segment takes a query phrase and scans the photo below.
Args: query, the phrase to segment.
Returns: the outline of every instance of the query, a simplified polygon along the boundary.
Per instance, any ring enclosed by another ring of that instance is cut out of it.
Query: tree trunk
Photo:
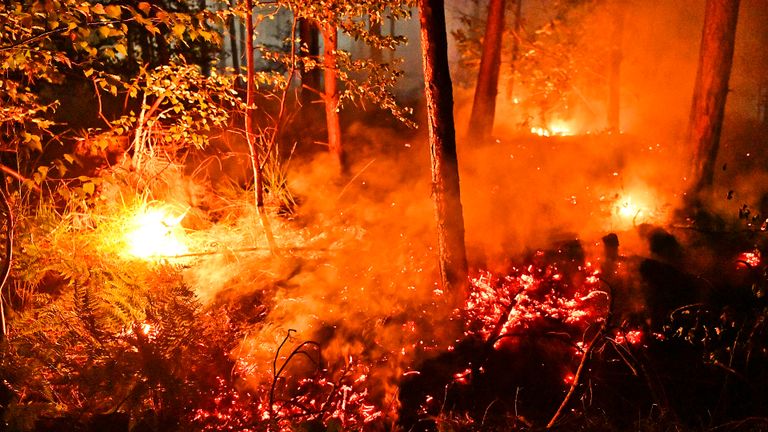
[[[373,21],[373,19],[369,17],[369,30],[371,34],[380,37],[382,36],[382,25],[381,21]],[[370,46],[370,51],[371,58],[374,62],[379,64],[382,63],[382,51],[381,47],[377,46]]]
[[[504,28],[505,0],[490,0],[485,34],[483,42],[483,47],[469,126],[469,133],[481,139],[486,139],[492,131],[494,121],[499,74],[501,59],[501,45]]]
[[[730,74],[732,64],[739,5],[739,0],[707,0],[698,67],[689,124],[688,140],[695,149],[691,178],[692,184],[688,197],[689,200],[698,201],[700,195],[712,186],[720,136],[723,122]]]
[[[229,33],[230,47],[231,52],[232,66],[236,74],[240,74],[240,62],[238,46],[237,27],[236,20],[236,16],[233,12],[227,19],[227,24]],[[230,0],[230,11],[236,7],[237,0]]]
[[[344,151],[342,145],[339,112],[338,72],[336,64],[336,53],[338,42],[337,30],[335,26],[326,24],[323,28],[322,32],[324,45],[323,52],[324,98],[327,129],[328,146],[330,153],[334,156],[337,172],[343,175],[347,170]]]
[[[303,17],[299,22],[299,36],[301,44],[306,51],[305,55],[316,60],[319,59],[319,38],[317,25],[312,21]],[[319,67],[308,71],[302,71],[301,78],[302,82],[301,103],[306,109],[312,102],[317,94],[312,91],[319,91],[321,79]]]
[[[245,127],[246,139],[248,144],[252,169],[254,177],[255,201],[257,208],[263,207],[263,178],[259,158],[259,148],[255,141],[253,130],[254,119],[253,118],[255,98],[255,79],[253,55],[253,47],[254,33],[252,11],[253,13],[253,0],[246,0],[246,9],[245,14],[246,26],[246,44],[245,49],[247,69],[247,80],[246,101],[247,105],[245,115]]]
[[[508,82],[507,91],[508,99],[513,100],[514,96],[514,83],[516,63],[519,55],[519,50],[521,34],[522,0],[515,0],[516,5],[514,21],[514,28],[511,53],[510,68],[510,77]]]
[[[620,132],[620,70],[622,59],[622,45],[625,9],[623,4],[623,0],[618,0],[611,9],[615,20],[611,34],[611,45],[610,60],[609,83],[608,119],[608,126],[609,130],[616,133]]]
[[[467,284],[467,264],[464,240],[464,224],[462,207],[460,199],[460,188],[454,124],[452,85],[449,69],[444,4],[443,0],[418,0],[420,19],[420,32],[425,89],[428,115],[428,125],[432,171],[432,194],[435,206],[437,224],[439,263],[442,290],[456,299],[463,297]]]
[[[211,62],[212,58],[209,41],[202,40],[200,47],[200,59],[199,64],[201,68],[201,72],[203,76],[209,77],[211,74]],[[205,12],[207,8],[207,0],[198,0],[198,7],[201,14]],[[201,26],[202,27],[209,31],[217,31],[209,27],[208,27],[206,23],[202,21]]]

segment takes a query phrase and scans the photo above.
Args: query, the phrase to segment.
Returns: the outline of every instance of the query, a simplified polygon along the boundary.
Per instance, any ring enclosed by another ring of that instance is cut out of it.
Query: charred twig
[[[296,333],[296,329],[289,329],[285,337],[279,346],[275,354],[273,361],[273,378],[269,395],[269,405],[268,410],[271,421],[275,421],[276,418],[274,410],[275,396],[275,390],[278,382],[285,369],[294,357],[299,355],[303,355],[310,359],[319,369],[320,363],[319,358],[317,362],[310,356],[308,352],[303,350],[304,347],[309,346],[315,346],[319,352],[320,348],[319,343],[312,341],[307,341],[303,342],[293,349],[279,369],[277,369],[277,363],[280,352],[285,344],[290,340],[292,333]]]
[[[489,339],[490,346],[494,346],[498,340],[502,339],[505,335],[501,334],[505,323],[509,320],[509,315],[512,311],[517,303],[517,298],[524,290],[524,288],[520,288],[510,299],[510,303],[500,316],[498,321],[495,326],[494,330]]]

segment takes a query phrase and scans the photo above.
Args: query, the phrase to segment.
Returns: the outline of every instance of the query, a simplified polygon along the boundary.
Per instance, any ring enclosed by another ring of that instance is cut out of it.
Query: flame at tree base
[[[179,225],[185,214],[173,215],[171,211],[163,207],[142,206],[128,221],[125,236],[127,254],[133,257],[148,260],[167,258],[187,254],[189,250],[186,243],[186,238],[183,228]]]

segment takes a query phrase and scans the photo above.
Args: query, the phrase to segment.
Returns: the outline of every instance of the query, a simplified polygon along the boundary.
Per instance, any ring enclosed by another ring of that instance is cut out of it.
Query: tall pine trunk
[[[229,34],[230,48],[231,52],[232,66],[236,74],[240,74],[240,60],[238,47],[238,43],[236,14],[232,13],[227,19],[227,25]],[[234,9],[236,5],[237,0],[230,0],[230,9]]]
[[[739,4],[739,0],[707,0],[698,67],[689,124],[688,141],[695,149],[691,178],[692,184],[688,197],[690,203],[698,204],[702,193],[708,191],[713,183],[715,167],[724,116],[729,80],[733,58]]]
[[[455,299],[460,297],[465,293],[467,282],[467,263],[464,239],[464,225],[462,205],[460,199],[460,188],[454,124],[452,84],[449,71],[444,3],[442,0],[418,0],[420,19],[420,32],[425,89],[428,115],[428,126],[432,172],[432,194],[435,206],[437,225],[439,261],[441,284],[444,291]]]
[[[253,17],[253,0],[246,0],[245,22],[246,43],[245,47],[247,80],[246,95],[245,130],[246,136],[254,179],[255,201],[257,208],[263,207],[263,177],[260,165],[259,156],[259,147],[256,142],[253,131],[254,121],[253,117],[255,100],[255,78],[253,54],[253,42],[254,38]]]
[[[514,96],[514,81],[516,69],[516,63],[519,56],[519,50],[522,25],[521,27],[522,9],[522,0],[515,0],[516,5],[515,6],[514,27],[513,38],[511,45],[510,76],[508,81],[507,90],[507,95],[508,99],[512,100]]]
[[[487,138],[492,131],[494,121],[501,57],[501,45],[504,28],[505,0],[490,0],[488,8],[488,14],[480,65],[470,120],[468,133],[483,139]]]
[[[334,158],[335,168],[339,174],[345,174],[347,169],[346,165],[345,156],[342,145],[339,110],[338,72],[336,62],[336,52],[338,45],[338,36],[336,27],[326,23],[322,28],[323,44],[324,97],[327,131],[328,147],[330,152]]]

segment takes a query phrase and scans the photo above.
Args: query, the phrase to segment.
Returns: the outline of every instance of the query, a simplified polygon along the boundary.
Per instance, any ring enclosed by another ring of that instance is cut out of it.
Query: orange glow
[[[619,226],[626,228],[634,226],[638,224],[647,222],[655,217],[652,205],[641,198],[642,194],[632,194],[634,195],[625,194],[618,197],[612,204],[612,213]]]
[[[562,121],[556,120],[551,122],[545,127],[533,127],[530,129],[531,133],[540,136],[544,137],[559,136],[568,136],[575,135],[570,125]]]
[[[125,235],[128,254],[134,257],[149,260],[167,257],[171,257],[189,253],[184,232],[180,224],[185,214],[174,215],[167,209],[160,207],[145,207],[140,208],[130,219],[127,226],[128,230]]]
[[[745,252],[739,255],[738,260],[745,263],[751,267],[755,267],[760,265],[761,261],[760,252],[757,250],[750,252]]]

